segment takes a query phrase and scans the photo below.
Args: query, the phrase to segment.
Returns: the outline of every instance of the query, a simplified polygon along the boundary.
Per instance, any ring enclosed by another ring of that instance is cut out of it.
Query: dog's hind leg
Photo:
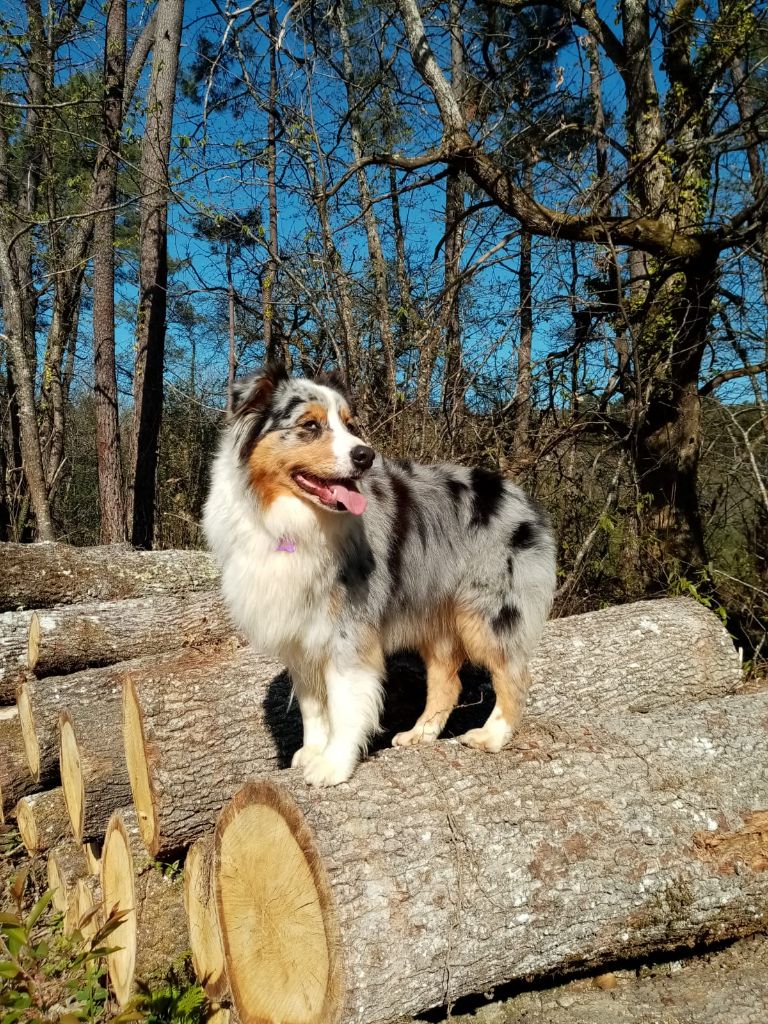
[[[530,682],[530,674],[522,651],[515,653],[510,649],[509,637],[498,637],[496,628],[490,625],[476,612],[469,610],[459,610],[456,617],[457,628],[467,654],[472,662],[489,670],[496,697],[496,703],[483,727],[470,730],[459,738],[462,742],[472,747],[490,752],[498,752],[509,742],[521,722]],[[502,633],[508,631],[504,622]]]
[[[423,648],[421,652],[426,665],[427,675],[427,692],[425,708],[412,729],[396,734],[392,740],[392,746],[407,746],[433,742],[438,738],[457,703],[461,688],[458,670],[461,665],[461,658],[457,655],[454,644],[446,640]]]

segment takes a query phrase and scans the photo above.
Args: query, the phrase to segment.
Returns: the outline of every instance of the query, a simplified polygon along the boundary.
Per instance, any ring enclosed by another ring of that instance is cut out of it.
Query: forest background
[[[347,375],[370,440],[388,456],[499,466],[537,496],[553,516],[560,543],[558,610],[570,613],[647,596],[687,593],[719,610],[750,663],[762,664],[768,613],[768,16],[765,6],[745,0],[550,0],[419,0],[286,2],[3,0],[0,11],[0,540],[128,541],[143,547],[196,546],[211,454],[235,378],[271,358],[309,375],[336,365]]]

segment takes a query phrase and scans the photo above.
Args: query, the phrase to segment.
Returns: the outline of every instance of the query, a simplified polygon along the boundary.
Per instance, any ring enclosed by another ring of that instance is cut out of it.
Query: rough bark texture
[[[58,911],[65,911],[69,903],[70,896],[78,880],[90,874],[88,861],[82,845],[71,838],[63,841],[52,848],[48,851],[47,872],[48,887],[52,890],[52,904]]]
[[[101,880],[103,907],[105,918],[116,908],[130,912],[112,935],[109,944],[116,949],[106,957],[108,969],[119,1004],[124,1006],[134,989],[137,980],[146,981],[166,975],[171,964],[190,947],[183,902],[183,885],[181,875],[170,870],[163,872],[150,862],[139,836],[135,813],[131,810],[122,810],[114,814],[110,820],[105,838]]]
[[[301,742],[300,716],[295,703],[289,708],[290,682],[277,663],[246,650],[222,658],[212,654],[192,654],[154,672],[143,665],[124,674],[124,737],[134,799],[141,814],[142,831],[154,855],[187,846],[210,829],[221,806],[245,782],[287,765]],[[554,713],[568,720],[616,710],[643,712],[733,692],[740,683],[738,655],[717,617],[694,602],[681,599],[639,603],[549,622],[533,665],[530,713]],[[390,671],[384,720],[385,736],[410,726],[423,708],[424,690],[420,675],[408,661],[397,660]],[[493,698],[487,687],[470,687],[463,706],[450,719],[448,733],[459,734],[487,717]]]
[[[768,694],[713,700],[671,715],[605,717],[583,726],[528,721],[514,748],[493,757],[452,744],[390,752],[361,766],[350,782],[317,795],[292,770],[281,775],[281,785],[257,783],[245,788],[222,813],[216,832],[217,899],[229,979],[243,1024],[256,1019],[238,995],[244,963],[233,958],[238,927],[267,910],[283,934],[306,909],[306,901],[273,911],[259,902],[274,895],[268,886],[242,893],[242,920],[233,895],[250,862],[270,864],[270,836],[224,858],[226,831],[249,806],[277,808],[303,850],[317,883],[314,897],[322,911],[329,948],[328,989],[339,971],[344,1008],[320,1016],[307,1011],[305,1021],[387,1022],[517,978],[600,966],[620,959],[757,932],[768,925]],[[272,853],[277,865],[286,852],[278,843]],[[256,951],[264,936],[249,937]],[[290,989],[288,976],[274,990]]]
[[[163,595],[94,604],[63,607],[34,613],[29,630],[28,664],[38,677],[73,672],[91,667],[108,665],[178,648],[199,647],[225,640],[232,636],[233,629],[222,600],[216,591],[197,595]]]
[[[0,712],[0,824],[13,814],[13,810],[20,798],[42,788],[31,777],[17,712],[15,708],[2,708]]]
[[[534,991],[525,991],[506,1000],[485,1005],[464,1017],[465,1007],[450,1016],[453,1024],[754,1024],[768,1017],[768,974],[764,968],[768,958],[768,938],[756,936],[735,943],[721,950],[695,957],[641,967],[616,971]]]
[[[124,752],[119,742],[121,717],[121,702],[118,690],[110,690],[108,694],[102,694],[95,700],[73,712],[65,710],[59,715],[60,765],[61,784],[74,837],[81,843],[100,840],[112,813],[130,803],[131,795]]]
[[[16,808],[17,825],[23,844],[30,854],[45,852],[71,835],[69,820],[61,788],[54,789],[28,795],[20,799]]]
[[[0,705],[13,703],[15,699],[15,690],[20,674],[27,665],[27,638],[32,612],[6,612],[0,614]]]
[[[0,611],[28,608],[40,608],[77,602],[187,593],[215,589],[218,583],[218,573],[211,556],[205,552],[172,550],[152,552],[135,551],[126,546],[103,546],[80,548],[58,543],[22,544],[8,543],[0,545]]]
[[[184,863],[184,899],[188,925],[193,968],[209,999],[214,1002],[226,997],[229,989],[225,971],[224,956],[216,909],[213,868],[214,840],[211,834],[195,842],[190,848]]]

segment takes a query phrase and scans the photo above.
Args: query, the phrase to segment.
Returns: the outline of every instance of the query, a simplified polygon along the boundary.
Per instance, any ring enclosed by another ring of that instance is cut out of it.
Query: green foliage
[[[29,906],[27,895],[29,867],[19,869],[11,885],[9,895],[15,910],[0,914],[0,977],[4,981],[0,994],[0,1024],[29,1024],[54,1018],[65,1024],[81,1021],[95,1022],[105,1019],[108,994],[105,984],[105,955],[109,950],[105,943],[125,915],[113,913],[91,939],[85,939],[79,930],[67,938],[63,934],[60,916],[51,911],[52,891],[46,891]]]
[[[144,989],[134,1001],[135,1007],[147,1024],[203,1024],[209,1013],[209,1006],[203,989],[197,984],[191,984],[184,978],[171,977],[166,984],[156,989]]]

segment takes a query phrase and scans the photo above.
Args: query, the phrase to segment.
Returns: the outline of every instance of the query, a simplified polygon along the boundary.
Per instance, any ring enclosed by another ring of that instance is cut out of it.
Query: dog
[[[291,379],[282,368],[269,367],[239,383],[214,462],[203,519],[205,536],[221,567],[223,594],[233,617],[257,649],[280,660],[288,668],[303,720],[303,744],[292,759],[310,785],[329,786],[348,781],[379,722],[386,653],[413,648],[422,654],[427,670],[427,705],[411,730],[395,735],[393,745],[427,744],[438,738],[460,695],[459,669],[466,660],[489,670],[497,700],[485,724],[462,735],[464,744],[494,753],[507,744],[520,722],[529,684],[528,662],[550,612],[555,586],[555,542],[545,513],[513,483],[488,470],[446,464],[429,466],[382,458],[364,440],[339,379]]]

